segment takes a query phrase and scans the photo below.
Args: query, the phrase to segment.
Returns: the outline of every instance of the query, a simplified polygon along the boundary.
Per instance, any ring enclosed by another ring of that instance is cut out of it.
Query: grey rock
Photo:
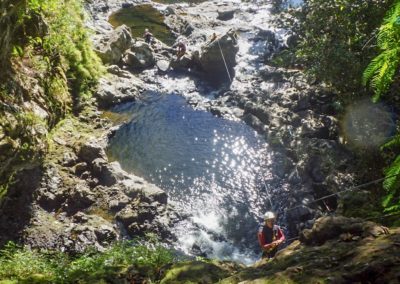
[[[234,15],[236,11],[236,9],[232,8],[234,9],[227,7],[229,8],[219,8],[217,11],[218,14],[217,19],[223,21],[227,21],[233,19]]]
[[[120,164],[117,162],[108,163],[107,161],[101,158],[99,158],[94,160],[92,164],[93,166],[93,173],[98,179],[101,184],[107,186],[111,186],[115,184],[119,181],[129,177],[127,173],[121,169]]]
[[[230,77],[233,78],[234,74],[234,68],[236,64],[236,54],[239,49],[237,43],[237,37],[235,31],[231,30],[225,34],[207,45],[203,46],[196,60],[204,71],[208,80],[213,83],[219,84],[225,82],[229,82],[229,77],[226,70],[225,63],[229,71]],[[224,60],[221,55],[221,50],[224,56]],[[198,55],[194,54],[195,58]]]
[[[328,217],[323,217],[316,220],[312,229],[307,229],[302,232],[300,236],[300,240],[306,244],[316,244],[320,245],[329,240],[337,238],[344,233],[349,233],[355,236],[367,237],[370,236],[376,237],[383,234],[387,234],[387,230],[385,228],[374,223],[357,218],[348,218],[341,216],[330,216]]]
[[[130,51],[126,52],[123,59],[124,63],[133,68],[140,69],[142,69],[153,66],[155,63],[155,58],[153,53],[153,49],[146,43],[142,41],[138,41],[131,47]]]
[[[121,25],[111,32],[105,40],[96,47],[96,51],[99,56],[103,61],[104,63],[109,64],[115,64],[119,63],[125,51],[131,47],[133,41],[132,38],[129,27],[125,26],[126,25]]]
[[[250,126],[260,133],[264,133],[266,131],[267,127],[262,122],[259,118],[249,113],[243,115],[243,120]]]
[[[93,204],[96,200],[95,196],[91,190],[83,184],[79,184],[74,187],[74,188],[70,194],[70,195],[67,202],[68,206],[67,211],[78,211],[87,208]]]
[[[148,203],[153,203],[151,202],[156,201],[162,204],[167,204],[168,197],[166,193],[163,190],[156,186],[151,184],[148,184],[147,186],[142,189],[142,191],[144,198]]]
[[[99,84],[97,90],[94,94],[99,103],[100,107],[104,108],[108,108],[116,104],[121,103],[132,101],[136,100],[141,92],[144,88],[144,83],[139,79],[131,75],[129,72],[123,71],[123,73],[118,73],[122,75],[110,75],[99,79]],[[117,73],[120,72],[117,70],[113,70]]]
[[[93,160],[100,158],[106,161],[107,160],[107,156],[104,149],[102,142],[94,138],[90,138],[85,144],[81,146],[78,153],[78,157],[82,160],[90,164]]]
[[[185,55],[178,59],[171,60],[170,65],[171,68],[176,69],[186,69],[190,68],[193,64],[193,62],[191,59],[190,55],[186,54]]]

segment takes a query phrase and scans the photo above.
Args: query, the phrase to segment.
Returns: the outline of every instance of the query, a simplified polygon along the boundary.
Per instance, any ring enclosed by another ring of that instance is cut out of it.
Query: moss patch
[[[224,267],[222,262],[211,262],[194,261],[190,262],[186,262],[180,263],[173,265],[171,269],[169,269],[165,276],[161,281],[160,284],[191,283],[215,283],[228,276],[232,273],[232,270],[226,267]]]
[[[148,28],[151,33],[157,38],[163,42],[170,45],[174,43],[175,39],[173,35],[164,22],[164,17],[158,10],[154,8],[150,5],[140,5],[132,7],[121,9],[111,15],[109,19],[110,23],[115,27],[125,24],[131,28],[132,35],[136,37],[142,37],[144,32],[145,28]]]

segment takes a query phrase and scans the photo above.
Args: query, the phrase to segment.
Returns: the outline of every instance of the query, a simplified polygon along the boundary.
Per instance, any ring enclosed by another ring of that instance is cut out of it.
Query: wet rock
[[[223,21],[227,21],[233,19],[234,15],[236,11],[236,9],[235,8],[227,7],[225,8],[219,8],[217,11],[218,14],[217,19]]]
[[[95,47],[97,53],[104,63],[109,64],[118,64],[120,61],[125,51],[131,47],[133,41],[132,38],[129,27],[125,25],[121,25],[113,31],[100,43]]]
[[[323,217],[318,219],[315,223],[312,229],[307,229],[302,232],[300,236],[300,240],[306,244],[316,244],[320,245],[328,240],[338,238],[341,234],[345,234],[349,233],[353,236],[360,236],[365,237],[372,236],[376,237],[380,235],[388,233],[387,229],[372,222],[364,221],[358,218],[348,218],[341,216],[332,217]]]
[[[133,68],[138,69],[145,69],[145,68],[153,66],[155,64],[155,60],[153,52],[153,49],[146,43],[138,40],[124,56],[124,60],[123,58],[124,63]]]
[[[265,132],[267,129],[266,125],[262,123],[262,121],[257,117],[249,113],[243,115],[243,119],[247,124],[260,133],[265,133]]]
[[[268,110],[261,106],[256,104],[250,103],[251,104],[246,104],[244,108],[245,112],[245,115],[249,113],[257,117],[263,124],[268,125],[269,121],[269,115]]]
[[[185,55],[178,59],[171,60],[170,65],[171,68],[178,70],[182,69],[184,70],[190,68],[193,64],[190,55],[185,54],[187,55]]]
[[[229,82],[229,77],[226,70],[225,63],[229,71],[231,79],[234,75],[234,68],[236,64],[236,60],[235,58],[238,51],[237,38],[235,31],[231,30],[225,34],[221,37],[219,37],[208,45],[203,46],[197,59],[195,53],[194,55],[202,69],[205,73],[206,77],[209,81],[213,83],[218,84],[225,82]],[[224,60],[221,55],[221,50],[224,56]]]

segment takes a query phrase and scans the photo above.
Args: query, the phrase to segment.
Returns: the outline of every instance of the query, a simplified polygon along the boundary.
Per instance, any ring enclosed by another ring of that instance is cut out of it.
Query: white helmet
[[[264,220],[276,219],[275,218],[275,214],[273,212],[269,211],[265,213],[264,216]]]

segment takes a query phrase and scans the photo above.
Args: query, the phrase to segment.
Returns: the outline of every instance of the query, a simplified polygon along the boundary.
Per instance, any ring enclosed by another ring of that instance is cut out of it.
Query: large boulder
[[[115,64],[119,63],[125,51],[130,48],[133,42],[129,27],[125,25],[121,25],[114,30],[106,37],[96,46],[96,51],[99,56],[105,64]]]
[[[300,240],[306,244],[315,244],[320,245],[331,239],[339,238],[347,240],[356,239],[360,237],[370,237],[368,236],[376,237],[382,234],[388,234],[388,229],[371,222],[356,218],[349,218],[341,216],[325,216],[327,217],[322,217],[317,220],[312,228],[304,230],[300,235]]]
[[[124,59],[124,63],[136,69],[142,69],[150,67],[154,65],[155,61],[153,50],[148,44],[142,41],[137,41],[125,55],[123,61]]]
[[[236,64],[235,56],[239,49],[237,43],[237,36],[235,31],[231,30],[221,37],[218,37],[213,41],[202,47],[200,53],[194,56],[199,58],[195,58],[203,71],[204,71],[208,80],[212,83],[216,84],[220,84],[225,82],[229,82],[234,76],[234,68]],[[227,68],[229,72],[228,76]]]
[[[169,66],[174,69],[177,70],[184,70],[190,68],[192,64],[192,61],[190,55],[186,55],[185,53],[185,55],[178,59],[172,59]]]

